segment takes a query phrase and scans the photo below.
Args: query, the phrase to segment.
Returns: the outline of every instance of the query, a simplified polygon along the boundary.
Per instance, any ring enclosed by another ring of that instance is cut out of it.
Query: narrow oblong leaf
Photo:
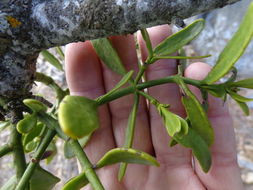
[[[99,57],[107,67],[108,67],[113,71],[121,75],[127,74],[126,73],[126,71],[124,67],[118,54],[112,45],[109,39],[105,38],[100,38],[102,39],[91,40],[92,46],[93,44],[94,49]]]
[[[249,116],[249,111],[250,113],[248,105],[244,102],[241,102],[237,100],[235,100],[242,110],[246,116]]]
[[[108,96],[112,94],[124,85],[130,80],[133,75],[134,71],[132,70],[130,71],[124,75],[120,81],[114,86],[114,88],[109,91],[109,92],[102,96],[97,99],[98,102],[99,100]]]
[[[253,3],[251,3],[246,14],[242,21],[238,30],[236,33],[226,46],[220,55],[218,60],[216,64],[212,69],[207,76],[203,81],[204,82],[208,84],[214,83],[222,77],[229,71],[244,52],[246,48],[251,40],[253,35],[253,26],[252,22],[253,18]]]
[[[150,165],[159,166],[159,163],[157,162],[155,158],[144,152],[130,148],[115,148],[106,153],[98,162],[96,165],[96,168],[100,168],[105,166],[114,164],[122,162],[128,163],[141,164]]]
[[[253,101],[253,98],[250,98],[244,97],[238,94],[237,93],[230,90],[228,92],[231,97],[235,100],[239,101],[240,102],[246,102]]]
[[[79,190],[90,182],[88,180],[86,177],[85,172],[82,173],[77,176],[72,178],[63,186],[62,190]]]
[[[186,95],[182,96],[182,102],[185,108],[186,112],[191,124],[191,127],[204,139],[208,146],[210,146],[214,141],[214,132],[209,120],[208,119],[208,118],[205,111],[200,103],[196,97],[189,89],[183,81],[180,81],[179,83],[185,94]]]
[[[65,57],[65,56],[63,51],[61,47],[57,47],[55,48],[57,52],[61,58],[63,61]]]
[[[174,139],[180,144],[184,146],[184,147],[191,148],[194,156],[196,157],[200,164],[204,172],[208,172],[211,166],[212,161],[211,158],[211,154],[209,150],[208,146],[201,136],[194,130],[190,128],[187,134],[187,135],[180,137],[177,135],[176,135],[172,138]]]
[[[52,54],[48,51],[46,50],[42,51],[41,53],[45,59],[47,61],[52,65],[58,69],[62,71],[63,71],[63,69],[62,65],[58,59]]]
[[[98,113],[97,108],[98,110],[98,105],[96,101],[84,97],[78,96],[69,96],[69,95],[64,98],[60,104],[58,114],[59,122],[62,129],[65,134],[74,139],[82,138],[83,137],[89,135],[99,127],[99,120]]]
[[[154,50],[154,54],[156,55],[163,56],[171,54],[175,52],[191,41],[203,30],[204,26],[204,21],[203,19],[199,19],[194,22],[178,32],[172,35],[167,38],[157,46]]]
[[[246,79],[232,83],[229,85],[232,87],[239,87],[244,88],[253,89],[253,78],[249,78],[247,79]]]

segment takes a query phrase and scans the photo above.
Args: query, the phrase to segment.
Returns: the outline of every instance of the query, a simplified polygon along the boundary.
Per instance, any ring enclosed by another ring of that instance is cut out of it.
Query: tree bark
[[[194,15],[237,2],[238,0],[1,0],[0,5],[0,76],[0,97],[10,98],[25,97],[28,95],[33,83],[35,70],[35,63],[38,53],[43,49],[66,44],[72,42],[81,41],[116,35],[133,33],[140,29],[162,24],[170,23],[175,19],[184,19]]]

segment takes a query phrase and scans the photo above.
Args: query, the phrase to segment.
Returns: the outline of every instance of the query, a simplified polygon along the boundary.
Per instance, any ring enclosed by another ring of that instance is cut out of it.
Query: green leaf
[[[26,134],[30,132],[37,124],[37,116],[35,114],[29,115],[31,114],[27,115],[23,118],[25,119],[20,120],[17,124],[17,131],[22,134]]]
[[[166,129],[169,135],[169,136],[173,137],[173,136],[181,131],[181,122],[178,116],[175,114],[171,112],[166,108],[162,106],[158,106],[158,110],[163,119]]]
[[[222,77],[229,71],[244,52],[246,48],[251,40],[253,35],[253,26],[252,22],[253,18],[253,3],[251,3],[247,12],[243,20],[240,25],[239,29],[233,37],[229,42],[220,55],[218,60],[216,64],[203,81],[204,82],[208,84],[214,83]]]
[[[118,54],[112,45],[109,39],[105,38],[100,38],[102,39],[91,40],[91,42],[97,54],[102,61],[107,66],[113,71],[121,75],[127,74],[126,73],[126,71],[124,67]]]
[[[23,147],[24,147],[36,137],[40,136],[42,131],[44,127],[44,124],[40,123],[38,123],[37,126],[34,127],[28,134],[24,135],[23,134],[22,141]],[[25,152],[28,152],[28,150],[26,150],[26,148],[25,149]]]
[[[239,101],[240,102],[246,102],[253,101],[253,99],[251,98],[247,98],[240,95],[235,92],[234,92],[230,90],[228,90],[229,95],[235,100]]]
[[[40,138],[39,137],[35,137],[32,141],[28,142],[25,147],[26,152],[31,152],[35,150],[38,146],[40,142]]]
[[[169,147],[172,147],[178,144],[178,143],[175,139],[171,138],[169,143]]]
[[[182,102],[185,108],[186,112],[191,124],[192,128],[204,139],[208,146],[210,146],[214,141],[214,132],[209,121],[205,111],[204,110],[202,106],[198,100],[195,96],[189,89],[182,80],[180,83],[180,86],[183,90],[185,94],[186,95],[182,96]]]
[[[12,176],[0,189],[1,190],[15,190],[17,184],[17,180],[16,176]]]
[[[52,54],[48,51],[46,50],[42,51],[41,53],[45,59],[47,61],[52,65],[58,69],[62,71],[63,71],[63,69],[62,65],[58,59]]]
[[[88,180],[86,177],[85,172],[82,173],[77,176],[72,178],[63,186],[62,190],[79,190],[90,182]]]
[[[163,56],[171,54],[175,52],[191,41],[203,30],[204,26],[204,20],[202,19],[198,19],[200,20],[197,20],[180,31],[172,35],[167,38],[157,46],[154,50],[154,54],[156,55]]]
[[[204,56],[192,56],[194,57],[188,56],[154,56],[151,60],[151,62],[154,62],[161,59],[183,59],[181,60],[190,59],[200,59],[209,57],[212,55],[206,55]]]
[[[57,52],[63,61],[65,58],[65,56],[63,52],[61,47],[55,47],[55,48]]]
[[[65,158],[69,159],[75,157],[75,155],[69,142],[70,141],[65,141],[64,146],[64,154]],[[84,138],[78,139],[78,141],[81,146],[81,147],[85,147],[88,142],[89,142],[90,138],[93,135],[92,134],[88,135],[83,137]]]
[[[241,102],[237,100],[235,100],[242,110],[246,116],[249,116],[250,112],[249,114],[249,109],[248,105],[244,102]]]
[[[223,84],[213,84],[211,85],[202,85],[201,87],[205,89],[212,95],[216,97],[218,97],[224,99],[224,97],[225,97],[227,93],[225,88]]]
[[[106,153],[98,162],[96,165],[96,168],[101,168],[105,166],[110,165],[117,163],[123,162],[128,163],[141,164],[150,165],[159,166],[159,164],[155,159],[155,158],[144,152],[130,148],[115,148]]]
[[[130,70],[132,71],[130,71],[124,75],[120,81],[115,85],[113,89],[112,88],[109,92],[102,96],[97,99],[98,102],[100,99],[101,99],[111,95],[112,94],[124,85],[130,80],[134,73],[134,71]]]
[[[232,83],[229,85],[232,87],[239,87],[244,88],[253,89],[253,78],[249,78],[247,79],[246,79]]]
[[[179,143],[185,147],[190,148],[191,148],[194,156],[196,157],[200,164],[204,172],[208,172],[211,166],[211,154],[209,150],[208,146],[204,140],[201,137],[194,129],[190,128],[189,129],[187,135],[179,137],[180,136],[176,135],[172,138],[175,140]]]
[[[7,128],[7,127],[11,125],[10,121],[0,121],[0,132]]]
[[[34,173],[31,178],[30,183],[30,190],[52,190],[53,188],[60,180],[59,178],[53,175],[47,171],[40,167],[37,167]]]
[[[34,112],[38,112],[43,111],[41,112],[46,112],[47,108],[48,107],[39,101],[34,99],[25,99],[24,101],[23,99],[23,103],[28,107]]]
[[[82,138],[83,137],[89,135],[99,127],[99,119],[97,110],[98,106],[97,102],[93,100],[84,97],[78,96],[66,96],[62,101],[60,104],[59,109],[58,116],[60,125],[64,133],[70,137],[74,139]]]

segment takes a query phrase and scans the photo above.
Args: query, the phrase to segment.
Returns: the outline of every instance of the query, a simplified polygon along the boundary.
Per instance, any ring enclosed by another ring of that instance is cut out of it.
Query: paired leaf
[[[33,99],[25,99],[24,101],[23,99],[23,103],[32,110],[32,111],[36,113],[37,112],[43,111],[41,112],[46,112],[47,108],[48,107],[44,105],[44,104],[37,100]]]
[[[220,55],[218,60],[216,64],[203,81],[204,82],[208,84],[211,84],[215,82],[225,75],[233,66],[236,62],[241,56],[244,52],[246,48],[251,40],[253,36],[253,26],[252,22],[253,18],[253,3],[251,3],[247,12],[238,30],[231,40],[229,42]]]
[[[127,74],[126,73],[126,71],[120,59],[118,54],[112,45],[109,39],[105,38],[100,38],[102,39],[91,40],[91,42],[97,54],[102,61],[107,66],[113,71],[121,75]]]
[[[187,135],[180,137],[177,135],[176,135],[172,138],[174,139],[179,143],[185,147],[190,148],[191,148],[194,156],[196,157],[200,164],[204,172],[208,172],[211,166],[211,154],[209,150],[208,146],[201,136],[193,129],[191,128],[189,128]]]
[[[30,115],[27,115],[23,118],[25,119],[20,120],[17,124],[17,131],[22,134],[26,134],[30,132],[35,126],[36,128],[37,122],[37,118],[36,114],[31,114],[33,115],[28,114]]]
[[[105,166],[114,164],[122,162],[128,163],[141,164],[150,165],[159,166],[159,164],[155,159],[155,158],[144,152],[130,148],[115,148],[106,153],[98,162],[96,165],[96,168],[101,168]]]
[[[157,46],[154,50],[154,54],[156,55],[163,56],[171,54],[175,52],[191,41],[203,30],[204,26],[204,20],[202,19],[198,19],[200,20],[197,20],[180,31],[172,35],[167,38]]]
[[[38,123],[28,134],[24,135],[23,135],[22,139],[22,143],[24,147],[36,137],[40,136],[42,131],[44,127],[45,126],[41,123]],[[28,149],[27,151],[25,147],[25,152],[28,152]]]
[[[58,69],[62,71],[63,71],[63,69],[62,65],[58,59],[52,54],[48,51],[46,50],[42,51],[41,53],[45,59],[47,61],[52,65]]]
[[[85,172],[82,173],[77,176],[72,178],[63,186],[62,190],[79,190],[90,182],[88,180],[86,177]]]
[[[84,97],[78,96],[66,96],[62,101],[60,104],[59,109],[58,116],[60,125],[64,133],[70,137],[74,139],[82,138],[83,137],[89,135],[99,127],[99,119],[97,110],[98,106],[97,102],[93,100]]]

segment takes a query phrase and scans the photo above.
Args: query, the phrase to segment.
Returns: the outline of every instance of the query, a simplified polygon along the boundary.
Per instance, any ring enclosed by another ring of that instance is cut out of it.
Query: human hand
[[[136,128],[134,142],[134,148],[144,151],[156,157],[160,164],[159,168],[151,166],[136,165],[132,164],[128,165],[126,174],[122,182],[118,182],[117,178],[118,170],[118,165],[108,166],[97,171],[105,189],[111,190],[182,190],[180,189],[199,190],[205,189],[212,190],[239,190],[243,189],[236,157],[236,147],[232,121],[226,106],[218,99],[210,97],[210,101],[208,115],[215,132],[215,142],[211,147],[212,158],[213,162],[210,171],[206,174],[202,171],[196,160],[192,159],[192,155],[190,150],[177,145],[172,148],[168,147],[169,138],[159,115],[153,106],[148,107],[144,99],[141,99],[136,123]],[[72,95],[84,96],[94,98],[98,97],[114,87],[121,77],[108,69],[102,64],[94,51],[89,41],[84,43],[76,43],[68,45],[66,49],[66,63],[67,81]],[[92,163],[95,163],[109,150],[116,147],[121,147],[124,143],[124,136],[128,118],[133,102],[133,95],[128,95],[100,107],[99,111],[100,119],[100,128],[93,135],[85,150]],[[184,117],[185,113],[180,98],[180,92],[177,86],[173,84],[166,84],[159,86],[153,87],[148,90],[149,93],[161,102],[170,104],[170,110]],[[112,43],[117,50],[127,70],[138,70],[134,38],[132,35],[111,37]],[[175,60],[161,60],[150,66],[146,73],[147,80],[151,80],[175,74],[177,73],[177,69]],[[203,79],[210,69],[209,66],[203,63],[194,63],[189,66],[184,73],[186,77],[197,79]],[[152,41],[153,47],[170,34],[168,26],[152,27],[149,32]],[[147,51],[143,41],[139,37],[142,50],[142,55],[144,59],[147,57]],[[197,94],[199,93],[196,88],[192,90]],[[85,189],[91,189],[88,185]]]

